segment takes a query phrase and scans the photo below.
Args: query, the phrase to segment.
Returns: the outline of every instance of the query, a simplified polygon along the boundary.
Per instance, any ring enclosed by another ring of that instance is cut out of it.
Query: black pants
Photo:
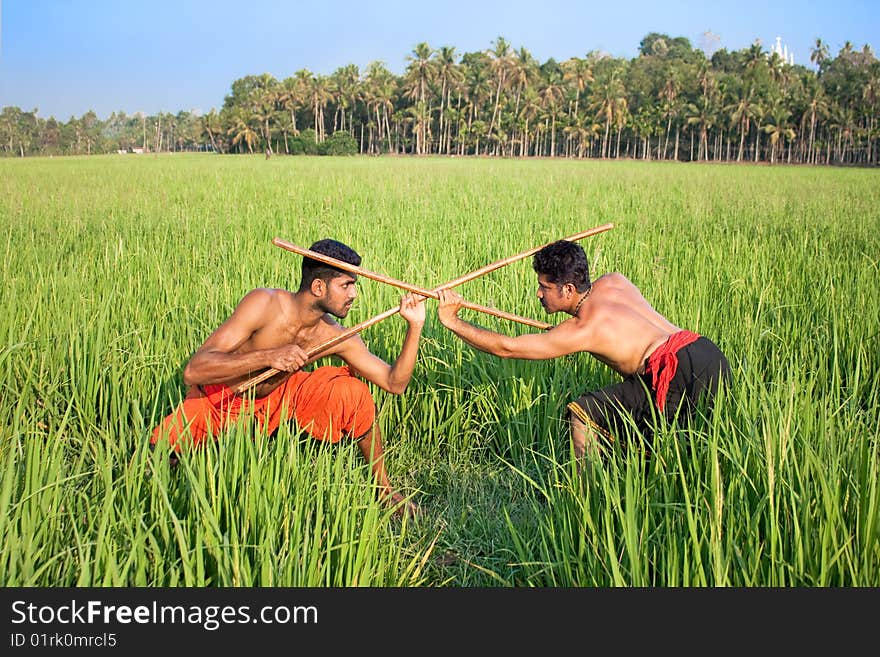
[[[678,366],[669,386],[664,411],[658,410],[650,374],[630,375],[619,383],[594,391],[585,393],[567,406],[572,413],[609,438],[621,436],[625,427],[634,424],[647,440],[653,437],[654,420],[662,415],[668,420],[690,421],[699,403],[703,403],[707,409],[711,407],[721,379],[728,383],[730,376],[730,368],[726,357],[712,341],[702,336],[677,352]]]

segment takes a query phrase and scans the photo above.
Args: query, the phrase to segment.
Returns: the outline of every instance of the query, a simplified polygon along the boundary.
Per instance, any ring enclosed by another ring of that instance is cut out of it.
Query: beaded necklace
[[[592,290],[592,286],[591,285],[583,295],[577,304],[572,315],[577,316],[579,310],[584,301],[588,298]]]

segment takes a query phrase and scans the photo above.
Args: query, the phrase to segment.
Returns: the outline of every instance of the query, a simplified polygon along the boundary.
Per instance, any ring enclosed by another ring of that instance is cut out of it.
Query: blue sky
[[[866,43],[880,49],[880,0],[776,0],[733,0],[723,2],[624,0],[617,2],[542,0],[441,0],[437,2],[390,0],[327,0],[320,2],[253,0],[0,0],[0,106],[13,105],[64,121],[92,109],[103,119],[116,110],[146,112],[219,109],[235,78],[267,72],[281,80],[303,67],[319,74],[329,74],[342,65],[355,64],[363,71],[370,62],[380,60],[395,73],[401,74],[415,45],[424,41],[433,47],[454,46],[458,54],[490,48],[497,37],[502,36],[515,48],[526,47],[540,62],[552,57],[559,61],[597,49],[618,57],[634,58],[641,38],[652,31],[687,37],[696,48],[701,46],[707,30],[720,37],[719,46],[733,50],[747,47],[758,38],[767,49],[779,36],[800,64],[809,65],[809,50],[819,36],[835,55],[847,39],[859,49]]]

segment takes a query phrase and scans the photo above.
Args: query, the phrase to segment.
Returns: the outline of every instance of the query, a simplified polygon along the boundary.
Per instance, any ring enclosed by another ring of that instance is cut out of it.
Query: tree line
[[[869,44],[858,50],[848,41],[833,58],[824,41],[817,38],[809,56],[814,69],[786,62],[777,52],[766,52],[758,41],[743,50],[706,52],[693,47],[687,38],[651,32],[641,41],[638,55],[629,61],[595,51],[560,62],[550,59],[540,64],[526,48],[515,49],[500,36],[484,51],[459,54],[450,46],[435,48],[420,42],[407,57],[404,74],[395,76],[381,61],[371,62],[363,72],[351,63],[326,76],[302,69],[281,80],[269,74],[249,75],[234,81],[221,109],[200,115],[192,112],[127,115],[120,111],[101,121],[92,111],[64,123],[7,105],[0,114],[0,148],[5,156],[84,154],[115,152],[212,151],[217,153],[314,154],[423,154],[522,157],[623,158],[662,160],[876,165],[879,157],[877,116],[880,103],[880,65]]]

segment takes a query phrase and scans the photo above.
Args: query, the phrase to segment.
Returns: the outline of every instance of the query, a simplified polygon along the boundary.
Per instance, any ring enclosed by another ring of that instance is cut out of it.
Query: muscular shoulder
[[[233,317],[251,322],[266,321],[271,317],[278,314],[282,306],[286,301],[284,297],[285,291],[271,288],[256,288],[247,293],[237,305],[233,313]]]
[[[621,273],[617,272],[611,272],[603,275],[594,281],[594,285],[610,289],[630,289],[634,287],[633,283]]]
[[[348,329],[335,320],[334,317],[327,313],[325,313],[321,319],[321,323],[322,331],[332,334],[340,333]]]
[[[274,304],[284,303],[290,297],[290,293],[284,290],[273,288],[255,288],[246,294],[239,303],[239,306],[264,307]]]
[[[359,354],[367,353],[369,350],[359,334],[355,334],[322,351],[318,357],[333,355],[340,357],[351,365],[350,359],[354,359]],[[325,315],[322,319],[319,332],[314,335],[314,341],[319,342],[333,340],[346,331],[349,327],[342,326],[329,315]]]

